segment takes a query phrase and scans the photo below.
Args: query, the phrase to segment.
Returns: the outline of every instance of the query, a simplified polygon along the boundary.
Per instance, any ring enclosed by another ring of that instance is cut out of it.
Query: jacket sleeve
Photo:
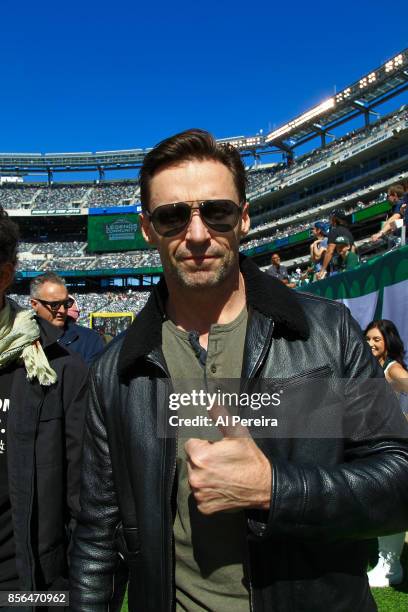
[[[106,429],[104,422],[102,401],[96,388],[94,372],[92,368],[90,377],[89,402],[85,425],[82,463],[80,500],[81,508],[75,533],[70,568],[70,610],[80,612],[106,612],[109,608],[109,602],[113,593],[114,574],[118,558],[114,543],[114,533],[119,520],[119,511],[113,483],[113,476]]]
[[[363,539],[385,534],[405,531],[408,526],[408,428],[391,388],[384,380],[381,372],[362,338],[360,329],[349,313],[348,309],[342,307],[342,317],[341,350],[344,351],[343,364],[346,430],[343,442],[343,460],[331,466],[308,463],[303,464],[272,457],[272,494],[269,512],[263,514],[251,513],[249,520],[250,531],[257,537],[286,536],[297,538],[321,538],[329,540],[344,538]]]

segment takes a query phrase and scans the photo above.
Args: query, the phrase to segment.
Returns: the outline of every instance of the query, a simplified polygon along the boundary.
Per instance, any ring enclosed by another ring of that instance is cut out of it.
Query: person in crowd
[[[71,612],[110,610],[119,551],[129,570],[128,603],[130,612],[165,612],[174,609],[257,611],[262,610],[375,611],[367,580],[367,538],[385,531],[403,531],[408,521],[408,426],[388,385],[366,385],[363,396],[349,392],[331,438],[303,436],[276,438],[269,429],[257,438],[245,425],[223,426],[221,439],[213,442],[192,436],[188,428],[166,436],[172,414],[168,384],[201,380],[203,387],[231,378],[248,389],[274,378],[296,389],[296,381],[319,381],[323,377],[331,386],[339,379],[369,381],[384,376],[345,305],[290,290],[275,277],[263,273],[250,259],[239,254],[239,243],[250,227],[245,170],[239,153],[233,146],[218,143],[207,131],[192,129],[164,140],[146,155],[140,174],[143,234],[148,243],[158,248],[165,273],[146,305],[120,339],[110,344],[91,369],[90,400],[84,437],[80,514],[71,559]],[[313,416],[316,405],[297,397],[305,423]],[[349,436],[342,434],[351,417]],[[352,418],[364,411],[364,419]]]
[[[310,252],[311,260],[315,273],[320,271],[327,248],[328,240],[327,236],[329,231],[329,226],[327,222],[317,221],[312,228],[312,232],[315,239],[310,246]]]
[[[337,258],[335,266],[335,270],[339,272],[351,270],[352,269],[359,265],[359,259],[357,254],[352,251],[350,240],[347,236],[338,236],[335,241],[336,251]]]
[[[375,357],[383,368],[386,379],[400,395],[401,406],[408,419],[407,397],[408,389],[408,373],[404,358],[405,351],[402,340],[394,323],[386,319],[381,319],[370,323],[364,331],[364,335]],[[405,538],[405,532],[389,535],[378,538],[379,548],[378,564],[368,573],[370,587],[387,587],[400,584],[403,580],[403,570],[400,560]]]
[[[80,316],[80,311],[78,303],[76,299],[71,295],[67,297],[72,300],[73,300],[72,306],[68,309],[67,313],[67,317],[69,317],[76,323],[78,320]]]
[[[279,253],[273,253],[271,257],[271,265],[266,272],[268,274],[275,278],[276,278],[289,287],[296,287],[295,283],[290,283],[289,276],[287,268],[281,264],[281,259]]]
[[[324,279],[331,268],[330,264],[335,253],[336,247],[336,238],[340,236],[347,237],[350,243],[352,251],[355,251],[354,243],[354,239],[352,234],[348,227],[347,215],[343,209],[337,209],[332,211],[330,220],[331,226],[327,239],[327,248],[320,271],[316,275],[316,279],[319,280]]]
[[[18,227],[0,208],[0,544],[0,591],[63,590],[68,588],[67,549],[70,537],[79,508],[79,487],[80,459],[86,403],[87,382],[87,366],[57,341],[60,334],[58,329],[29,311],[22,310],[16,303],[6,297],[6,292],[13,280],[17,259]],[[5,606],[0,609],[9,611],[17,608]]]
[[[392,213],[386,221],[380,231],[371,236],[371,240],[375,242],[395,232],[397,228],[397,222],[403,220],[405,225],[408,226],[408,211],[407,207],[408,201],[408,194],[403,185],[395,184],[388,189],[388,199],[392,206]]]
[[[30,304],[38,316],[48,321],[62,331],[59,342],[80,355],[89,366],[103,349],[104,344],[99,334],[93,330],[79,325],[68,315],[68,311],[74,304],[74,299],[68,295],[68,291],[64,279],[53,272],[47,272],[34,278],[30,284]]]

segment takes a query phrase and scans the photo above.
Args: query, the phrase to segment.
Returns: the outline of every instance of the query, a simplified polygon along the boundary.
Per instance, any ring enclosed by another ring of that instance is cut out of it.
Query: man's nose
[[[191,219],[187,228],[186,235],[186,240],[195,242],[200,243],[208,241],[212,237],[207,227],[204,223],[198,210],[193,210],[192,213]]]

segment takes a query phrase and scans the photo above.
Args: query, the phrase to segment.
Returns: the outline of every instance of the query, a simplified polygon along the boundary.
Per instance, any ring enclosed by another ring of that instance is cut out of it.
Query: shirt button
[[[216,373],[217,369],[217,366],[214,364],[212,364],[210,368],[210,369],[212,373]]]

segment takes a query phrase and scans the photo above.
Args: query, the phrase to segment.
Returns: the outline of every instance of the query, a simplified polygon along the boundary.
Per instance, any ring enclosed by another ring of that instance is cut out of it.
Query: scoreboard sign
[[[122,214],[96,215],[88,215],[88,252],[108,252],[125,251],[145,249],[149,248],[142,236],[139,224],[139,215],[135,213],[120,213]]]

